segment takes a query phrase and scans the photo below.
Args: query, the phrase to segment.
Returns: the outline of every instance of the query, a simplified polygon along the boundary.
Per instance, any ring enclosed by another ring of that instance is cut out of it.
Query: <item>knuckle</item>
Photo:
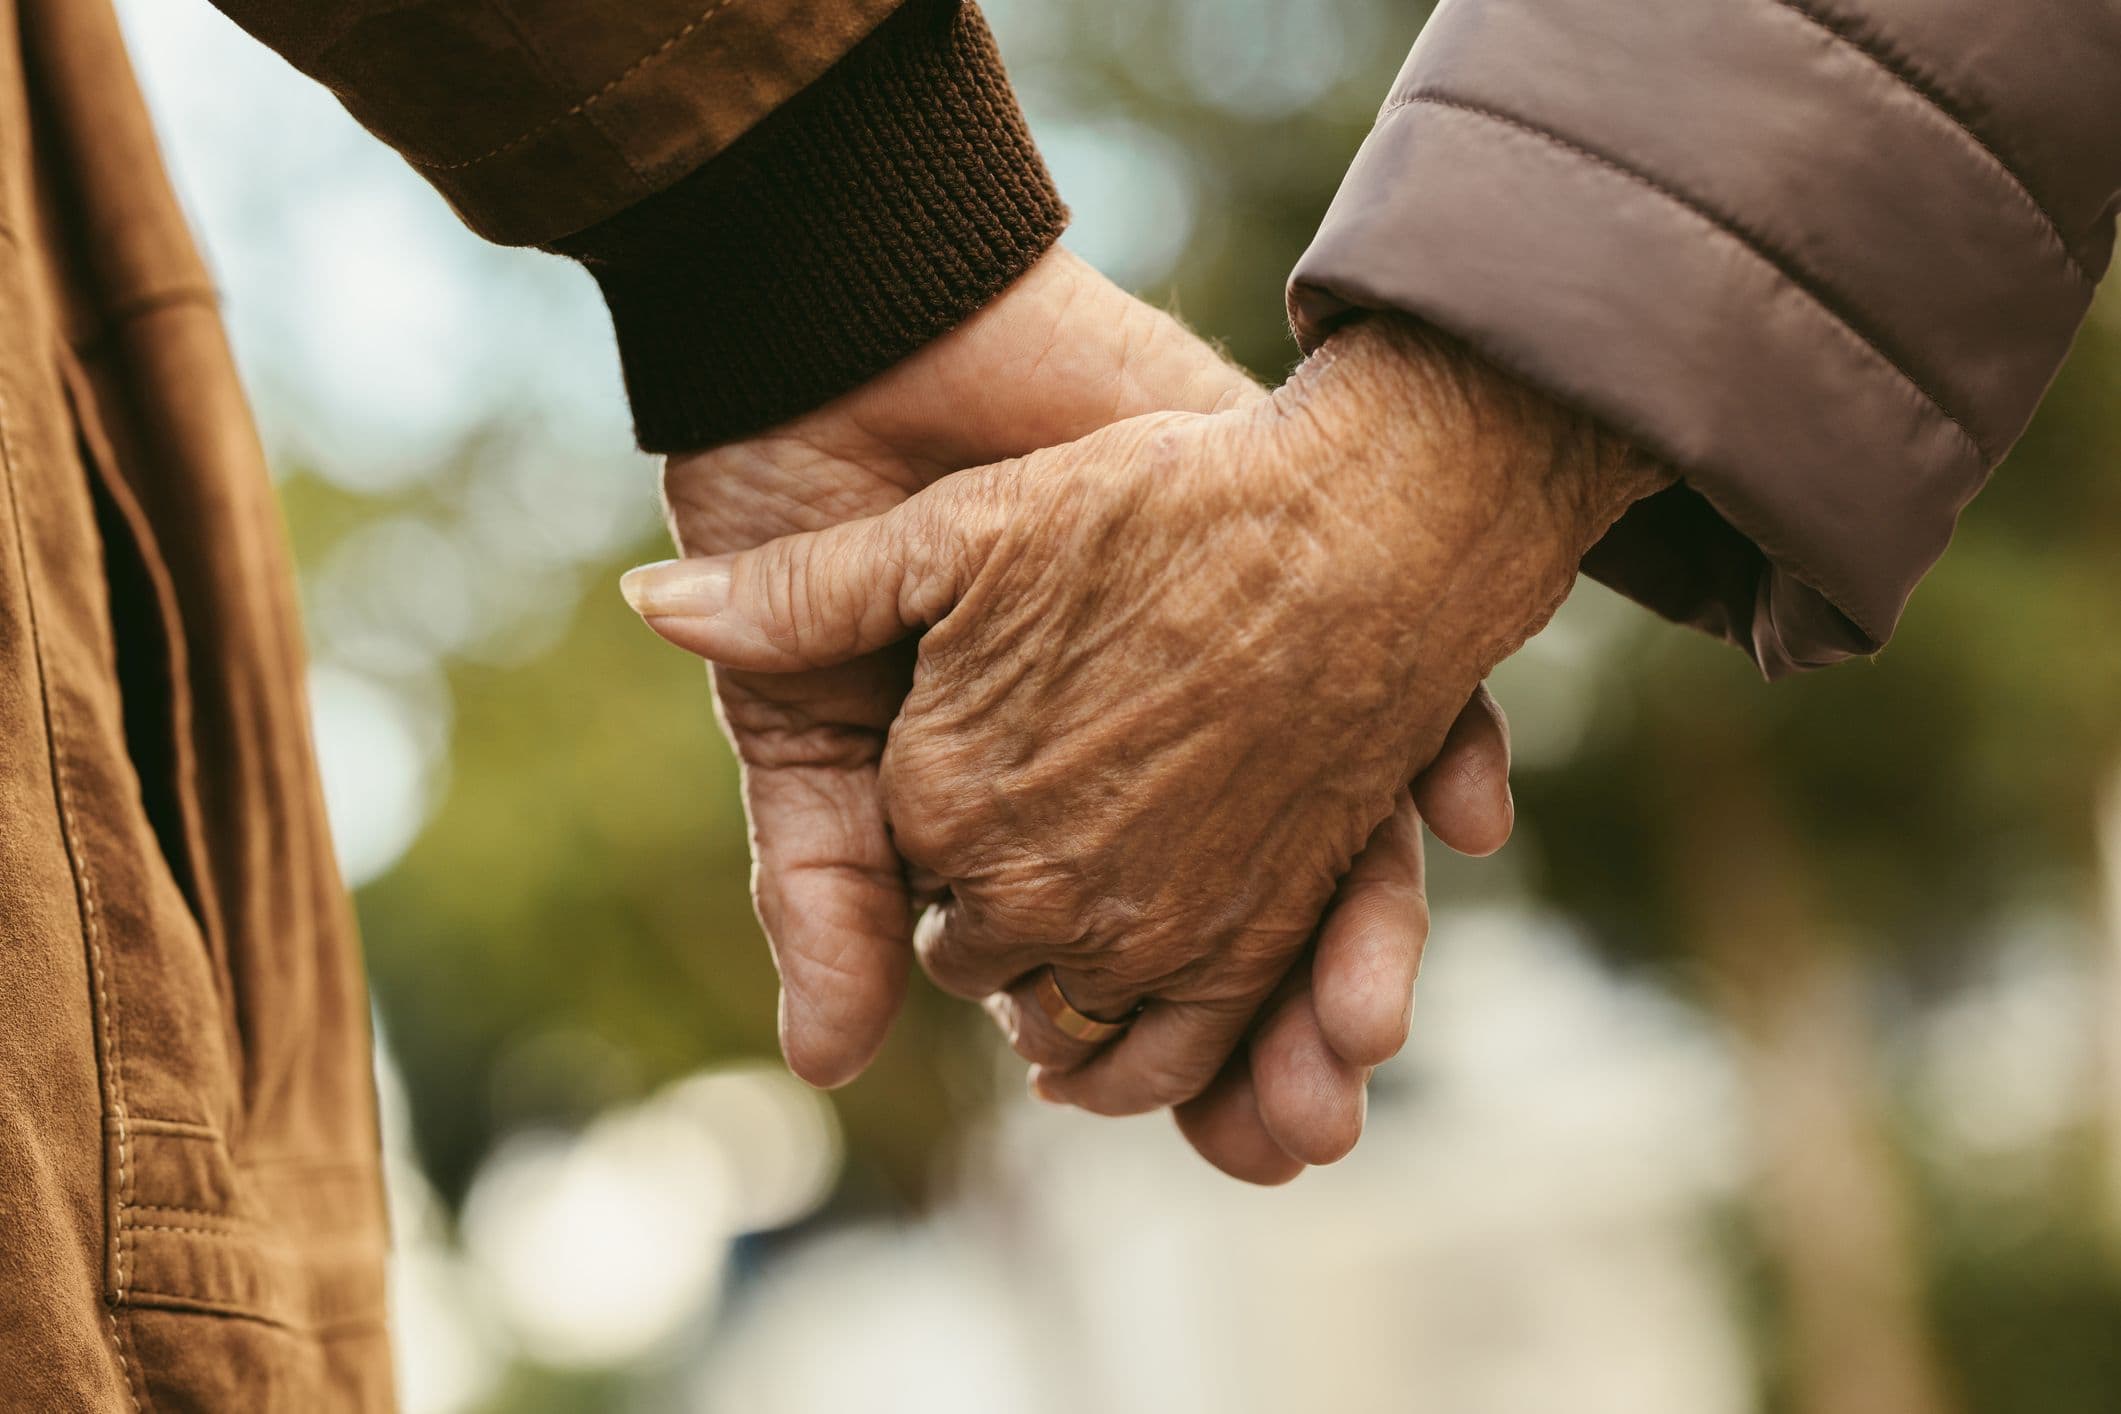
[[[1189,964],[1170,940],[1135,936],[1126,936],[1104,944],[1084,943],[1070,963],[1071,974],[1080,977],[1081,1002],[1096,1008],[1128,1005],[1142,998],[1163,993],[1174,979],[1185,976]]]
[[[1402,881],[1378,880],[1367,884],[1344,904],[1350,914],[1346,925],[1368,937],[1394,933],[1417,943],[1428,935],[1431,918],[1429,900],[1425,889]]]
[[[1496,731],[1498,751],[1506,764],[1511,750],[1509,719],[1504,709],[1484,683],[1476,692],[1475,703],[1482,715],[1486,717]]]
[[[1132,1103],[1142,1111],[1164,1108],[1181,1104],[1196,1097],[1206,1090],[1220,1067],[1220,1057],[1196,1055],[1192,1056],[1162,1058],[1144,1067],[1135,1085],[1130,1086]]]
[[[1268,988],[1284,974],[1302,949],[1305,937],[1278,929],[1243,931],[1209,960],[1213,977],[1222,984],[1220,990],[1235,991],[1250,995]]]
[[[1082,1043],[1069,1040],[1043,1023],[1043,1018],[1032,1018],[1027,1013],[1026,1018],[1018,1027],[1012,1045],[1020,1057],[1032,1063],[1057,1069],[1072,1067],[1081,1063],[1091,1050]]]
[[[960,557],[957,551],[958,534],[953,519],[933,510],[910,517],[899,544],[904,558],[900,609],[907,623],[933,624],[944,618],[960,598]],[[967,487],[957,497],[960,511],[979,504],[978,487]]]
[[[739,565],[749,565],[756,576],[755,590],[766,610],[759,627],[769,643],[778,651],[793,656],[803,647],[810,601],[804,577],[786,543],[774,542],[762,547],[756,556],[739,561]]]
[[[916,954],[923,970],[940,990],[965,1000],[979,1001],[996,991],[996,969],[990,961],[982,956],[976,941],[965,937],[957,926],[947,926],[917,935]]]
[[[1019,863],[980,891],[978,907],[984,922],[1012,940],[1033,944],[1072,945],[1083,935],[1079,895],[1064,870],[1033,863]]]
[[[939,809],[925,797],[925,792],[917,794],[899,788],[886,791],[886,814],[893,842],[901,855],[908,861],[947,875],[955,872],[949,866],[960,854],[963,831],[948,808]]]
[[[778,952],[782,943],[786,913],[784,894],[775,872],[754,861],[748,883],[748,892],[755,916],[770,948]]]
[[[978,776],[961,758],[961,752],[940,734],[906,727],[902,718],[880,763],[878,786],[895,843],[906,860],[948,874],[959,872],[950,866],[964,859],[978,838],[981,818],[973,785]]]
[[[1351,1114],[1337,1114],[1297,1126],[1289,1136],[1293,1155],[1307,1163],[1318,1166],[1327,1166],[1338,1162],[1352,1152],[1360,1140],[1362,1132],[1361,1121]]]

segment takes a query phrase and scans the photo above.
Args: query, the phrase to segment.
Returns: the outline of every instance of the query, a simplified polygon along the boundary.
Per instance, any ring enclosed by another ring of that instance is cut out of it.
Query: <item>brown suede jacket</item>
[[[1498,363],[1637,439],[1681,471],[1684,485],[1637,508],[1592,555],[1586,569],[1656,609],[1744,644],[1771,675],[1876,651],[1970,498],[2025,427],[2108,266],[2121,181],[2121,5],[2095,0],[1443,0],[1291,283],[1290,312],[1307,348],[1353,309],[1397,308],[1443,326]],[[1064,222],[976,11],[953,0],[218,0],[224,8],[337,92],[487,236],[576,254],[598,275],[613,309],[644,447],[680,449],[753,431],[849,388],[959,321],[1044,251]]]

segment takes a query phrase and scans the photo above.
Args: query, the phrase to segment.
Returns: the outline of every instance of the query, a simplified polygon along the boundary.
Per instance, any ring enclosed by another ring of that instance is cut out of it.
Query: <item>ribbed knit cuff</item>
[[[815,407],[881,372],[968,318],[1045,254],[1066,225],[1066,213],[1025,128],[990,32],[975,7],[955,0],[911,0],[833,69],[690,177],[552,248],[578,260],[596,277],[612,314],[640,446],[650,452],[691,450],[749,435]]]

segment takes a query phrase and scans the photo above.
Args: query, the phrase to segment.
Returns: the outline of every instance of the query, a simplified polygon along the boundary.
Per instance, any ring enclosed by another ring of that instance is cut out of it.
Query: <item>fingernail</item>
[[[1060,1105],[1064,1103],[1050,1087],[1045,1073],[1042,1067],[1034,1066],[1030,1071],[1028,1077],[1028,1089],[1033,1098],[1049,1104]]]
[[[672,617],[712,617],[726,609],[730,596],[731,572],[726,558],[693,558],[672,560],[637,567],[623,575],[619,586],[629,605],[643,618]]]

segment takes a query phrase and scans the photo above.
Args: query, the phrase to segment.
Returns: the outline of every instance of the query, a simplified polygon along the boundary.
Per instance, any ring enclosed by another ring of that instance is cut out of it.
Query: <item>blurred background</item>
[[[1972,512],[1884,659],[1766,689],[1742,659],[1587,586],[1495,683],[1515,725],[1519,838],[1494,861],[1432,861],[1436,920],[1412,1045],[1376,1078],[1369,1137],[1349,1161],[1264,1194],[1213,1175],[1160,1118],[1114,1123],[1038,1107],[976,1011],[921,993],[874,1071],[828,1098],[774,1064],[772,971],[746,902],[744,826],[700,671],[638,628],[613,587],[624,566],[663,555],[650,461],[632,455],[609,330],[589,279],[556,258],[484,247],[331,101],[196,0],[130,0],[122,6],[180,186],[207,245],[275,462],[302,572],[327,789],[373,972],[394,1188],[401,1379],[410,1411],[891,1412],[1300,1410],[1685,1414],[2060,1414],[2121,1408],[2121,634],[2121,303],[2110,288],[2032,433]],[[1280,290],[1427,9],[1404,0],[996,0],[987,7],[1076,220],[1069,244],[1120,281],[1174,308],[1268,379],[1291,365]]]

